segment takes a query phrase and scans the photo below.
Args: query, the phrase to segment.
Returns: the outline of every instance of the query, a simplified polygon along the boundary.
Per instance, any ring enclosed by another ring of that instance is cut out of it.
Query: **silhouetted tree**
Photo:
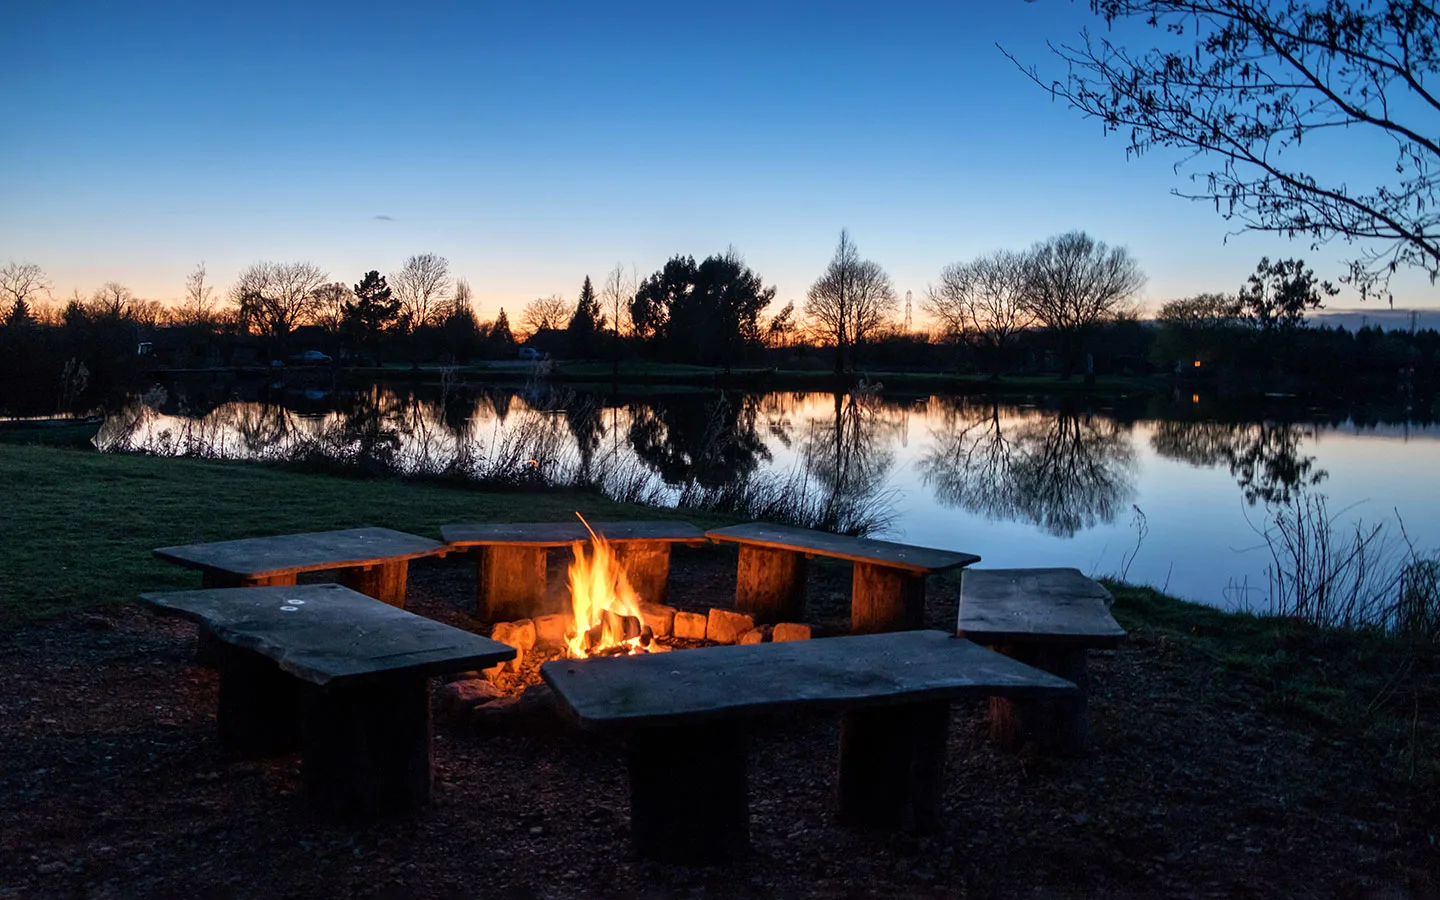
[[[35,320],[28,303],[23,297],[14,301],[5,319],[7,327],[17,331],[23,329],[35,326]]]
[[[1091,8],[1110,26],[1123,19],[1151,26],[1164,46],[1136,51],[1082,31],[1080,46],[1050,45],[1068,67],[1064,80],[1042,79],[1033,68],[1026,70],[1037,83],[1083,113],[1128,136],[1127,153],[1140,154],[1161,146],[1215,162],[1208,172],[1190,176],[1197,188],[1176,195],[1215,204],[1217,211],[1249,229],[1308,236],[1321,243],[1337,238],[1366,247],[1350,266],[1350,279],[1363,293],[1386,281],[1397,266],[1420,266],[1434,281],[1440,273],[1440,208],[1435,201],[1435,176],[1440,150],[1432,118],[1440,106],[1431,83],[1440,71],[1440,15],[1430,0],[1328,0],[1322,4],[1260,0],[1091,0]],[[1363,151],[1354,159],[1374,158],[1372,187],[1354,189],[1355,170],[1317,163],[1300,149],[1321,134],[1326,148],[1347,140]],[[1394,158],[1383,164],[1370,145],[1377,137],[1393,142]]]
[[[630,309],[631,322],[634,333],[643,339],[663,342],[667,334],[670,310],[677,303],[683,303],[683,299],[694,289],[697,277],[697,267],[692,256],[676,256],[666,262],[663,268],[642,282],[631,302]]]
[[[357,347],[376,351],[382,334],[395,323],[399,313],[399,301],[394,297],[385,277],[376,270],[371,270],[364,275],[361,282],[355,285],[353,291],[354,299],[346,302],[344,308],[342,330]]]
[[[516,350],[516,341],[505,311],[501,306],[494,322],[491,326],[487,337],[492,353],[499,358],[505,358],[514,357]]]
[[[0,307],[0,315],[8,312],[9,307],[22,301],[31,302],[48,292],[50,285],[41,266],[29,262],[19,263],[11,261],[0,268],[0,301],[5,301]]]
[[[520,322],[521,327],[528,338],[541,330],[558,330],[567,326],[574,312],[571,306],[559,294],[531,300],[524,308]]]
[[[576,306],[567,327],[567,340],[570,355],[583,358],[593,357],[598,349],[599,337],[605,326],[605,318],[601,310],[588,274],[584,280]]]
[[[1268,333],[1278,329],[1289,329],[1303,325],[1307,311],[1318,309],[1322,306],[1322,295],[1335,295],[1338,291],[1327,282],[1317,282],[1314,272],[1306,267],[1303,260],[1295,259],[1271,261],[1264,256],[1238,295],[1240,320],[1259,330]]]
[[[215,296],[214,287],[208,283],[206,265],[202,262],[187,276],[185,294],[176,315],[177,323],[198,328],[210,328],[216,323],[218,302]]]
[[[812,330],[822,342],[832,343],[836,348],[835,371],[839,374],[849,371],[853,367],[855,348],[862,346],[893,315],[896,302],[893,286],[888,275],[876,262],[860,259],[856,247],[850,240],[847,231],[842,230],[835,254],[824,273],[809,289],[805,311]]]
[[[967,263],[955,263],[943,268],[938,286],[930,288],[921,305],[935,320],[943,335],[950,340],[970,340],[988,350],[996,374],[1004,367],[1006,354],[1018,335],[1037,322],[1026,292],[1028,271],[1024,254],[1003,250],[979,257]]]
[[[332,334],[338,334],[341,329],[347,305],[353,301],[353,294],[351,288],[343,282],[331,282],[318,286],[315,291],[316,300],[314,313],[311,318],[312,323]]]
[[[1024,307],[1054,335],[1068,374],[1076,365],[1086,333],[1091,327],[1125,309],[1147,280],[1137,263],[1124,247],[1112,248],[1082,232],[1071,232],[1037,243],[1025,257]]]
[[[777,313],[771,317],[765,329],[763,341],[767,347],[777,348],[790,346],[794,341],[797,330],[795,319],[795,308],[793,301],[788,303]]]
[[[262,334],[275,338],[283,345],[290,332],[297,326],[309,322],[317,309],[318,301],[316,289],[326,282],[327,273],[311,263],[283,263],[259,262],[244,269],[230,291],[242,330],[254,327]]]
[[[389,277],[390,286],[400,305],[399,320],[404,328],[411,333],[424,326],[435,324],[442,312],[441,308],[451,286],[448,259],[435,254],[426,253],[409,257],[400,270]]]

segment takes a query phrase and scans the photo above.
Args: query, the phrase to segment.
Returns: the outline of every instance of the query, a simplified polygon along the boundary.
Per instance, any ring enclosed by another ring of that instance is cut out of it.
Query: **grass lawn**
[[[538,521],[566,519],[577,510],[593,520],[682,518],[707,527],[722,521],[675,511],[614,503],[596,495],[572,492],[493,493],[442,484],[358,479],[291,472],[256,464],[113,455],[49,447],[0,444],[0,534],[0,630],[8,630],[39,616],[131,601],[142,590],[194,587],[196,573],[152,558],[151,551],[160,546],[371,525],[389,527],[438,539],[440,525],[466,521]]]

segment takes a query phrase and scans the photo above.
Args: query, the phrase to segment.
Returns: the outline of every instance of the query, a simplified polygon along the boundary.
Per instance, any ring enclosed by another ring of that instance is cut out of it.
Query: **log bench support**
[[[803,553],[748,544],[739,545],[735,601],[738,610],[751,615],[757,624],[769,624],[804,621],[804,608],[807,560]]]
[[[345,568],[339,571],[339,582],[351,589],[401,609],[405,608],[406,589],[408,574],[408,560],[400,560],[369,566]]]
[[[413,676],[330,689],[305,684],[303,727],[303,783],[315,809],[334,816],[399,814],[415,810],[428,801],[432,786],[431,765],[432,735],[428,687],[426,678]]]
[[[660,604],[665,604],[667,596],[671,554],[670,543],[657,541],[628,541],[614,544],[617,558],[623,568],[632,587],[643,601]]]
[[[895,567],[856,562],[853,566],[851,617],[853,634],[862,634],[923,629],[924,625],[925,574]]]
[[[495,544],[480,547],[478,553],[478,618],[488,621],[503,621],[531,617],[564,610],[547,608],[547,549],[542,546],[511,546]]]
[[[220,740],[226,748],[242,757],[249,758],[277,755],[295,750],[300,745],[300,682],[282,671],[274,661],[256,652],[224,643],[202,627],[202,633],[208,640],[202,643],[219,672],[217,723]]]
[[[628,738],[627,761],[630,787],[632,836],[636,850],[645,857],[665,862],[696,865],[725,862],[742,856],[749,848],[749,817],[747,779],[748,736],[745,728],[732,721],[719,723],[647,727],[634,730]]]
[[[842,720],[838,780],[838,821],[849,827],[927,832],[935,827],[943,794],[943,771],[950,716],[948,702],[941,701],[849,711]]]
[[[1003,748],[1016,751],[1029,739],[1048,752],[1073,756],[1083,753],[1088,733],[1088,678],[1085,648],[1073,645],[1033,643],[990,646],[990,649],[1074,683],[1079,689],[1070,696],[1044,699],[1010,699],[991,696],[989,703],[989,727],[991,739]]]

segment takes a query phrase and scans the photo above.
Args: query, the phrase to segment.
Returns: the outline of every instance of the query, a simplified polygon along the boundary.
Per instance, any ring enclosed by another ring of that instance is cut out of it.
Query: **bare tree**
[[[967,263],[953,263],[942,270],[938,286],[931,287],[921,305],[936,321],[944,337],[951,339],[962,338],[976,340],[993,351],[995,365],[1002,365],[1005,352],[1018,334],[1036,324],[1036,318],[1027,300],[1026,287],[1027,267],[1024,254],[1002,250],[975,259]]]
[[[32,307],[42,294],[48,295],[50,285],[43,270],[36,264],[26,262],[20,263],[10,261],[0,269],[0,299],[9,301],[5,307],[0,307],[0,316],[8,315],[10,311],[15,305],[24,303],[27,308]]]
[[[327,281],[327,273],[311,263],[284,263],[260,262],[245,268],[231,289],[231,297],[237,308],[237,315],[242,331],[254,327],[261,333],[284,340],[295,327],[312,320],[318,306],[317,289]]]
[[[426,253],[409,257],[402,268],[387,279],[396,298],[400,301],[401,319],[410,330],[426,325],[435,323],[442,311],[441,307],[451,287],[448,259],[435,254]]]
[[[854,348],[864,344],[894,313],[896,302],[894,289],[889,277],[876,262],[861,259],[846,230],[842,230],[835,254],[826,270],[808,291],[805,313],[814,334],[821,342],[834,344],[836,348],[836,372],[843,373],[853,365]]]
[[[1069,68],[1064,80],[1044,80],[1033,67],[1024,70],[1036,82],[1109,130],[1129,132],[1127,152],[1140,154],[1162,146],[1213,161],[1208,171],[1190,176],[1195,188],[1175,191],[1178,196],[1212,203],[1221,214],[1248,229],[1311,237],[1316,245],[1338,238],[1361,246],[1347,279],[1365,294],[1382,287],[1399,266],[1420,267],[1435,281],[1440,274],[1440,208],[1434,200],[1440,149],[1433,118],[1440,105],[1433,81],[1440,68],[1440,14],[1431,0],[1328,0],[1323,4],[1260,0],[1091,0],[1090,7],[1109,24],[1130,19],[1156,29],[1158,47],[1135,51],[1082,31],[1079,46],[1050,45]],[[1330,152],[1340,142],[1352,142],[1360,169],[1337,167]],[[1377,136],[1393,145],[1392,163],[1370,152]],[[1325,158],[1304,153],[1304,143],[1324,145]]]
[[[332,334],[338,334],[344,317],[346,304],[354,302],[355,296],[349,285],[342,282],[328,282],[317,287],[314,292],[315,302],[311,320],[315,324],[320,326]]]
[[[523,310],[520,322],[522,329],[529,337],[541,330],[564,329],[575,311],[573,306],[560,295],[556,294],[530,301]]]
[[[609,310],[614,333],[617,337],[624,331],[629,331],[628,327],[622,327],[622,320],[628,312],[631,303],[638,289],[638,281],[633,270],[628,274],[622,264],[617,263],[604,280],[600,293],[601,307]]]
[[[187,276],[185,294],[176,316],[177,321],[182,324],[197,326],[209,326],[215,323],[217,316],[217,302],[214,287],[207,282],[207,270],[203,261]]]
[[[110,281],[101,286],[91,297],[89,308],[93,315],[109,317],[118,319],[127,317],[138,300],[125,284],[114,281]]]
[[[1084,333],[1094,325],[1126,310],[1147,279],[1125,247],[1112,248],[1082,232],[1070,232],[1036,244],[1025,257],[1025,308],[1057,337],[1067,373],[1076,362]]]
[[[474,313],[473,296],[473,290],[466,279],[456,279],[453,292],[442,318],[447,318],[464,312]]]
[[[138,325],[152,330],[168,324],[174,320],[173,311],[159,300],[142,300],[138,299],[131,302],[126,312],[126,317]]]

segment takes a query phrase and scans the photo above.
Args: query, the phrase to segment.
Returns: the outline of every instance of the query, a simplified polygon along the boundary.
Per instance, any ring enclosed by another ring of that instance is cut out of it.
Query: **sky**
[[[1239,233],[1210,207],[1170,196],[1186,183],[1163,152],[1127,161],[1123,142],[1033,85],[996,46],[1059,76],[1045,41],[1072,41],[1093,19],[1086,4],[1060,0],[928,3],[567,4],[546,2],[266,3],[233,4],[12,0],[6,7],[7,52],[0,55],[0,102],[12,127],[0,147],[0,260],[32,261],[47,270],[56,299],[119,280],[144,298],[176,299],[197,262],[223,290],[243,267],[258,260],[309,261],[352,285],[369,269],[392,272],[414,253],[441,253],[473,288],[482,318],[556,292],[573,300],[586,274],[598,281],[618,263],[644,277],[677,253],[703,257],[734,247],[784,301],[798,303],[831,257],[841,228],[918,303],[946,264],[1075,229],[1131,250],[1150,278],[1141,301],[1147,306],[1206,290],[1237,290],[1262,256],[1303,256],[1323,278],[1339,278],[1345,248]],[[1440,296],[1423,276],[1406,272],[1393,285],[1396,306],[1440,308]],[[1339,168],[1391,158],[1349,141],[1322,151]],[[1348,289],[1328,306],[1361,306]]]

